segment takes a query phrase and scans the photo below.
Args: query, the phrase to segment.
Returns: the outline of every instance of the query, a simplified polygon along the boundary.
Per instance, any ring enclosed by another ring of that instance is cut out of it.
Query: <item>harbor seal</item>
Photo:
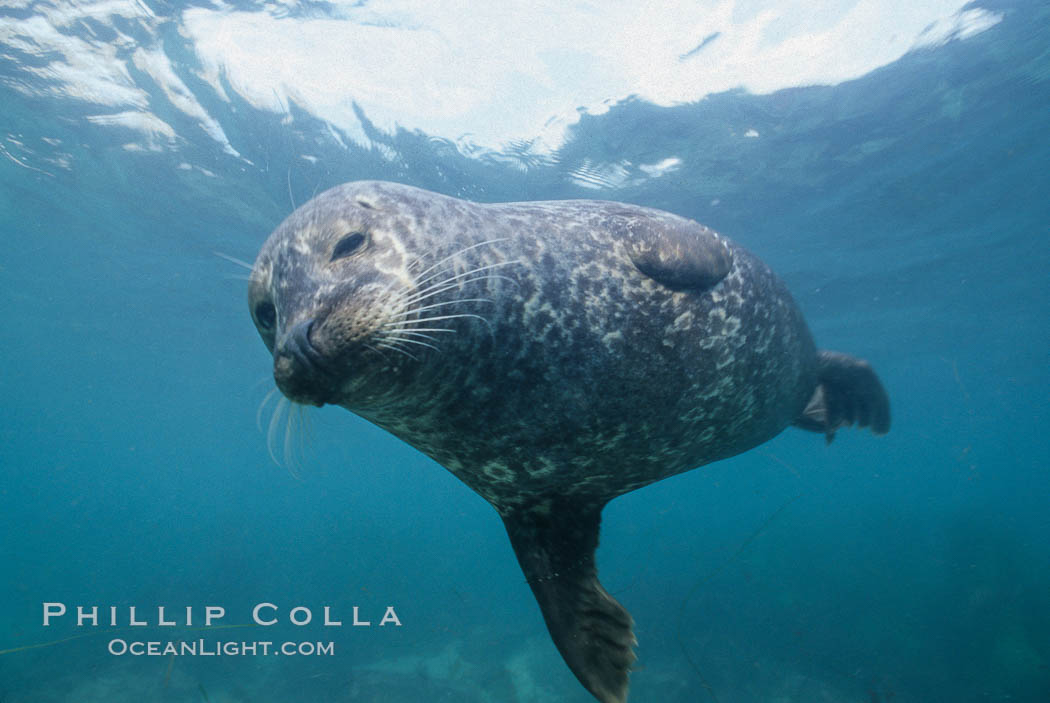
[[[868,363],[837,352],[818,351],[800,312],[782,282],[754,255],[703,225],[660,210],[613,202],[589,200],[478,204],[395,183],[367,181],[335,186],[294,211],[265,241],[250,276],[249,301],[252,318],[273,358],[273,374],[279,390],[297,404],[337,404],[382,427],[438,462],[496,507],[556,646],[580,682],[602,703],[625,702],[635,643],[632,618],[597,580],[595,559],[602,506],[619,495],[764,443],[791,424],[832,437],[839,427],[855,424],[883,434],[890,428],[889,398]]]

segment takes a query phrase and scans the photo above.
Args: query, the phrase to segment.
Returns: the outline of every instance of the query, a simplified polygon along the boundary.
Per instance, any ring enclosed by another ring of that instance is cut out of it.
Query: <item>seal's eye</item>
[[[254,309],[255,317],[259,325],[263,330],[268,331],[272,330],[276,321],[276,310],[274,305],[269,302],[265,301],[257,304]]]
[[[359,250],[364,244],[366,240],[366,235],[362,232],[357,231],[346,235],[337,243],[332,252],[331,261],[347,257]]]

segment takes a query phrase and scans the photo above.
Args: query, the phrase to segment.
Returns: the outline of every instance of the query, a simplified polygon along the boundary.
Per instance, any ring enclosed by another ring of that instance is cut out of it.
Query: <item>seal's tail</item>
[[[795,426],[811,431],[824,433],[827,443],[832,441],[838,428],[855,424],[860,427],[870,427],[875,434],[885,434],[890,429],[890,410],[888,396],[876,374],[866,361],[834,351],[819,351],[817,364],[818,384],[800,417],[795,420]]]

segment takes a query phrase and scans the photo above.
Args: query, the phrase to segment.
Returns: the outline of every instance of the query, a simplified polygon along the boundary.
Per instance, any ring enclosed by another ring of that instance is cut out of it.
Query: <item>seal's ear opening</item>
[[[794,425],[806,430],[825,434],[826,442],[831,443],[838,428],[855,424],[859,427],[870,427],[875,434],[881,435],[889,431],[891,422],[888,396],[878,377],[868,362],[842,353],[831,351],[819,351],[817,364],[818,384],[800,417],[795,420]]]

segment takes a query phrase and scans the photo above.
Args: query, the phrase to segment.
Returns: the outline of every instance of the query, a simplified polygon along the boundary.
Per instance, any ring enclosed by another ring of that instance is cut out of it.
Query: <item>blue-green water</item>
[[[878,369],[893,401],[894,427],[886,438],[844,431],[829,448],[815,435],[792,430],[748,454],[665,481],[617,500],[606,509],[599,560],[603,583],[635,617],[639,660],[631,688],[633,701],[1050,701],[1050,482],[1047,445],[1050,329],[1050,14],[1041,2],[978,3],[1002,19],[982,33],[914,51],[853,81],[753,95],[741,89],[670,107],[632,98],[580,119],[553,153],[532,152],[524,142],[471,151],[457,136],[365,124],[367,140],[351,139],[291,102],[282,115],[255,106],[227,84],[224,96],[198,75],[203,66],[186,37],[164,23],[149,37],[134,23],[85,20],[62,31],[119,46],[113,60],[129,57],[136,43],[160,42],[181,80],[227,136],[234,156],[132,62],[129,75],[177,136],[137,150],[132,128],[99,126],[97,104],[48,92],[47,55],[31,55],[8,33],[0,57],[0,301],[0,396],[0,697],[1,701],[465,701],[591,701],[556,654],[495,512],[437,464],[341,409],[311,410],[298,475],[272,461],[256,412],[272,386],[269,358],[248,317],[243,271],[213,252],[251,260],[273,226],[316,191],[354,178],[389,179],[483,201],[600,197],[659,207],[703,221],[756,252],[788,282],[821,345],[864,356]],[[199,639],[334,641],[334,656],[114,656],[109,641]],[[197,630],[156,627],[156,608],[194,609],[195,627],[209,604],[227,608],[222,625],[250,624],[253,604],[278,604],[283,621],[274,627]],[[119,627],[77,627],[69,615],[43,628],[44,602],[119,609]],[[331,607],[343,628],[288,625],[289,609]],[[0,25],[32,19],[38,7],[0,6]],[[655,178],[637,168],[673,156],[680,164]],[[127,607],[136,606],[152,626],[129,629]],[[388,605],[395,606],[402,627],[377,625]],[[350,627],[354,605],[373,627]],[[174,18],[178,11],[156,2],[153,15]]]

